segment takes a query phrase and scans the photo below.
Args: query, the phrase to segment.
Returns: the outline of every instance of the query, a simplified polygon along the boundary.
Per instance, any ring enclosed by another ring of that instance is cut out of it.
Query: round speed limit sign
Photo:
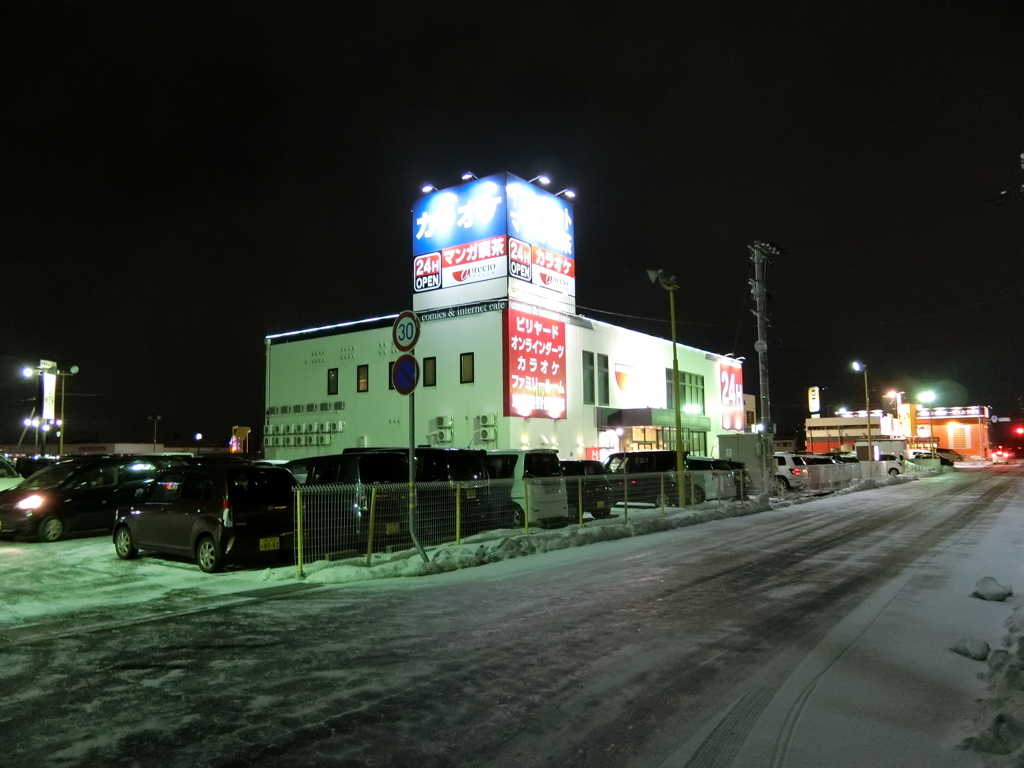
[[[411,311],[403,311],[396,319],[393,326],[393,342],[396,348],[402,352],[408,352],[414,348],[418,340],[420,332],[420,324],[417,316]]]

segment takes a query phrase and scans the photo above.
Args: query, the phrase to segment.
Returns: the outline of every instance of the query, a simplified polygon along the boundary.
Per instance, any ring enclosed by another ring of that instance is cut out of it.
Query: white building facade
[[[418,445],[496,449],[554,448],[563,459],[600,459],[617,450],[674,449],[676,440],[674,396],[681,400],[683,448],[696,455],[717,455],[720,434],[745,430],[742,364],[733,358],[678,344],[680,392],[672,392],[672,342],[576,315],[572,209],[566,202],[506,173],[422,197],[413,208],[414,280],[413,308],[420,321],[420,336],[412,353],[419,365],[419,382],[414,391],[413,437]],[[392,341],[392,316],[270,336],[266,340],[266,417],[264,447],[267,458],[288,459],[337,453],[348,447],[408,446],[410,438],[410,398],[393,388],[391,369],[402,354]]]

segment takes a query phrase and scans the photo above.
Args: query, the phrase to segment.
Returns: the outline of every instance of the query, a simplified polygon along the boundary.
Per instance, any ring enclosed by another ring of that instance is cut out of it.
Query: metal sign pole
[[[415,528],[415,406],[415,395],[411,391],[408,396],[409,406],[409,469],[408,482],[409,516],[408,521],[410,535],[415,546],[425,563],[430,561],[418,539]]]

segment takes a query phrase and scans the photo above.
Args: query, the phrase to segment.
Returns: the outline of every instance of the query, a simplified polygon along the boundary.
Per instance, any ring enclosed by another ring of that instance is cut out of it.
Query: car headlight
[[[16,503],[16,508],[23,510],[32,510],[37,509],[42,506],[45,500],[42,496],[35,494],[24,498]]]

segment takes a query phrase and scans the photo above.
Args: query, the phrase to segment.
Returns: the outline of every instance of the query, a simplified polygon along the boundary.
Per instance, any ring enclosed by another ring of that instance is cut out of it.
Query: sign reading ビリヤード
[[[564,200],[510,174],[497,174],[431,193],[415,201],[413,208],[414,291],[418,293],[503,278],[513,278],[566,295],[575,296],[574,230],[572,206]]]
[[[566,382],[565,359],[566,354],[565,323],[554,315],[537,308],[529,309],[520,306],[505,309],[504,355],[505,381],[505,416],[564,418],[566,411]]]

